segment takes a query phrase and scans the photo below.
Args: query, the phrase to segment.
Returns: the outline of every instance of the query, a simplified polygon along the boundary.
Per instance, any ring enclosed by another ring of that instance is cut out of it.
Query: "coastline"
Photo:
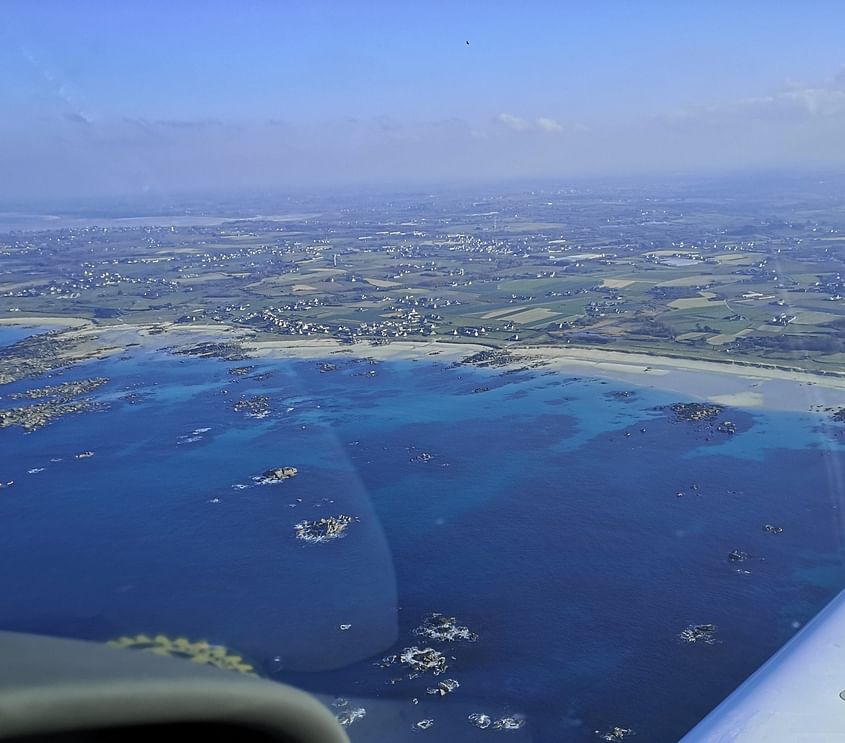
[[[495,368],[504,371],[524,368],[617,381],[735,407],[800,412],[820,412],[845,405],[845,375],[823,375],[771,366],[709,361],[614,350],[562,347],[514,346],[500,351],[513,355],[513,359]],[[78,360],[102,357],[134,347],[160,347],[201,342],[232,341],[240,343],[250,357],[257,359],[325,359],[333,355],[346,354],[386,361],[420,361],[457,362],[475,353],[491,350],[489,346],[467,342],[429,341],[392,341],[382,344],[363,342],[348,345],[331,338],[298,338],[258,341],[250,330],[238,327],[214,324],[179,325],[171,324],[146,325],[120,324],[99,326],[83,318],[34,317],[0,318],[0,326],[63,326],[83,346],[69,360],[82,350],[86,354]]]
[[[63,327],[79,329],[85,327],[93,327],[94,324],[89,320],[83,318],[73,317],[47,316],[21,316],[20,318],[0,317],[0,326],[16,326],[29,327],[48,326]]]
[[[802,412],[819,412],[824,408],[845,406],[845,377],[824,376],[802,371],[792,372],[772,367],[731,364],[640,353],[578,348],[512,347],[513,360],[499,369],[512,370],[537,364],[536,369],[629,383],[636,386],[678,393],[683,396],[734,407]],[[420,360],[459,361],[474,353],[491,349],[481,344],[428,341],[398,341],[383,345],[357,344],[348,347],[329,338],[304,341],[248,341],[243,344],[255,358],[285,358],[314,359],[341,352],[350,352],[357,356],[367,356],[380,360]]]

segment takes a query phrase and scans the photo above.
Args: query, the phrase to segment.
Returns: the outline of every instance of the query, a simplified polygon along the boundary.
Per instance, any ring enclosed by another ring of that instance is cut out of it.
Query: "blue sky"
[[[845,4],[832,2],[495,2],[199,2],[12,2],[6,1],[0,37],[0,90],[6,114],[0,122],[0,165],[6,174],[0,196],[57,195],[315,186],[374,181],[402,182],[727,168],[838,165],[845,159],[841,133],[845,118],[845,49],[841,42]]]

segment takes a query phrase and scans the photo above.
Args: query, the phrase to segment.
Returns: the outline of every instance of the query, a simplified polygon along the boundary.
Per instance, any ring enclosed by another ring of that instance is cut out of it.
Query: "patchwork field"
[[[407,339],[455,340],[465,338],[494,347],[544,346],[596,346],[709,359],[725,358],[800,365],[808,370],[829,371],[845,357],[844,206],[820,184],[802,185],[802,201],[767,193],[765,184],[753,193],[724,191],[700,200],[681,191],[608,192],[581,196],[517,193],[466,199],[452,193],[431,201],[317,203],[284,216],[275,206],[262,212],[279,216],[191,226],[142,227],[120,217],[109,231],[74,229],[0,235],[0,322],[36,317],[75,317],[98,324],[179,322],[243,326],[264,339],[281,336],[334,337],[345,341]],[[778,219],[771,217],[773,203],[781,204]]]

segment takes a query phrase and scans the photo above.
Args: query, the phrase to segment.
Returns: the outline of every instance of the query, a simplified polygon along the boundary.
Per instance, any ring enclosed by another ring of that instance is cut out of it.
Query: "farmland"
[[[29,317],[83,318],[97,325],[222,324],[249,328],[259,339],[283,336],[331,336],[347,342],[427,339],[448,342],[469,339],[492,347],[547,346],[597,347],[704,359],[792,365],[816,372],[840,369],[845,347],[845,280],[843,274],[845,210],[834,184],[789,181],[755,189],[728,184],[514,190],[302,200],[294,209],[274,217],[241,217],[266,205],[243,204],[235,215],[210,224],[205,215],[186,227],[184,214],[162,216],[155,226],[93,216],[89,226],[0,234],[0,320],[23,322]]]

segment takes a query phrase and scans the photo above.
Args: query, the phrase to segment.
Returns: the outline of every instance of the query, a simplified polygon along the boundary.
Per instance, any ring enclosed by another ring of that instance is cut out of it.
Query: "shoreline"
[[[845,406],[845,377],[824,376],[802,371],[791,372],[773,367],[759,367],[646,354],[596,349],[539,347],[526,346],[507,349],[515,358],[509,364],[491,369],[512,370],[539,363],[534,369],[629,383],[635,386],[659,390],[733,407],[801,412],[821,412],[821,408]],[[309,341],[248,341],[243,344],[254,358],[285,358],[316,359],[344,351],[385,361],[398,360],[407,361],[422,360],[459,361],[470,355],[491,348],[480,344],[427,341],[398,341],[383,345],[358,344],[347,346],[330,339],[316,339]]]
[[[611,380],[740,408],[809,412],[845,406],[845,375],[824,375],[772,366],[699,360],[637,352],[584,348],[533,346],[515,346],[501,350],[470,342],[396,340],[381,345],[363,341],[348,346],[332,338],[302,338],[258,340],[250,330],[233,326],[210,324],[182,325],[168,324],[136,325],[131,323],[99,326],[83,318],[33,317],[0,318],[0,326],[63,326],[76,338],[86,342],[88,358],[98,358],[135,347],[145,347],[227,341],[238,342],[252,359],[283,359],[324,360],[339,354],[373,358],[382,361],[422,361],[456,362],[480,351],[493,351],[512,355],[513,359],[488,371],[507,371],[523,368]]]
[[[45,316],[22,316],[19,318],[0,317],[0,326],[39,327],[39,326],[60,327],[79,329],[85,327],[94,327],[94,323],[87,319],[75,317]]]

